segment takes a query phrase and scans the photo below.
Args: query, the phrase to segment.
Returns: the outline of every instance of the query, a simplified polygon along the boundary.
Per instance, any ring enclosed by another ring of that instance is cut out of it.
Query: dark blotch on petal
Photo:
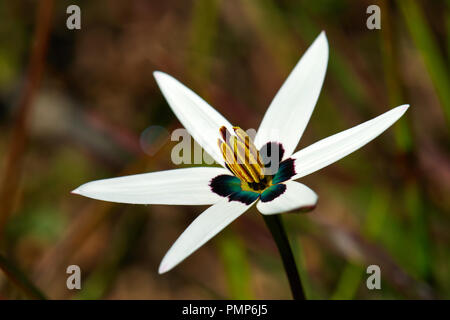
[[[267,181],[267,177],[264,177],[261,181],[257,183],[258,182],[248,182],[249,187],[255,191],[259,191],[264,190],[267,186],[268,182]]]
[[[269,142],[263,146],[259,151],[261,157],[265,167],[271,169],[269,170],[274,172],[268,172],[269,175],[273,174],[278,170],[284,154],[284,149],[281,143],[273,142]]]
[[[210,187],[213,192],[221,196],[226,197],[233,193],[237,192],[241,190],[241,183],[239,179],[237,177],[229,175],[219,175],[212,179],[209,184]]]
[[[274,184],[282,182],[288,180],[295,175],[295,163],[294,159],[290,158],[281,162],[280,165],[279,169],[272,179],[272,183]]]
[[[243,203],[247,205],[249,205],[258,199],[259,195],[259,194],[254,192],[248,191],[240,191],[238,192],[232,193],[232,194],[228,196],[230,202],[231,201],[238,201]]]
[[[285,192],[286,188],[286,185],[282,184],[277,184],[270,187],[261,194],[261,198],[260,198],[262,202],[269,202],[273,200],[278,197]]]

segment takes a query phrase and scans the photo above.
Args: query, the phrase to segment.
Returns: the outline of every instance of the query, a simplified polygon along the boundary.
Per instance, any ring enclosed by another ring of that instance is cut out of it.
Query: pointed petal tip
[[[83,196],[90,197],[90,193],[96,190],[92,190],[93,182],[95,181],[90,181],[92,182],[88,182],[79,186],[75,189],[70,192],[71,194],[75,194]],[[95,184],[94,185],[95,187]]]
[[[328,41],[325,31],[321,31],[321,32],[317,38],[317,41],[319,41],[323,42],[323,44],[328,51]]]
[[[80,192],[80,188],[79,187],[75,189],[70,192],[72,194],[82,194]]]
[[[407,111],[410,106],[409,104],[403,104],[405,105],[401,105],[394,108],[390,111],[392,115],[398,119],[403,116],[406,111]]]
[[[165,273],[169,271],[172,268],[168,268],[168,265],[162,261],[158,269],[158,274],[160,274],[160,275]]]
[[[83,184],[79,186],[70,192],[72,194],[76,194],[84,196],[91,191],[90,188],[92,184],[92,181]]]
[[[406,112],[406,111],[410,106],[409,104],[405,104],[398,107],[398,108],[402,110],[404,112],[402,113]]]
[[[166,82],[171,80],[177,82],[179,81],[177,80],[168,74],[164,72],[160,71],[155,71],[154,70],[153,75],[158,84],[163,83],[161,82]]]
[[[167,75],[163,72],[159,71],[155,71],[154,70],[153,75],[156,80],[158,80],[165,75]]]

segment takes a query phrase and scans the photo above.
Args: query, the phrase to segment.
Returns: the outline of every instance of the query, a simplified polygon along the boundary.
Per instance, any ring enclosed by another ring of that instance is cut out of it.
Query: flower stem
[[[282,259],[283,265],[289,282],[292,295],[294,300],[306,300],[301,281],[294,258],[289,241],[282,223],[280,215],[263,215],[264,220],[273,237],[275,241]]]

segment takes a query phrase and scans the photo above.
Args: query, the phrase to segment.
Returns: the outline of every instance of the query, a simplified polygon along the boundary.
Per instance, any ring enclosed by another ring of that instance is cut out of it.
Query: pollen
[[[223,156],[226,165],[232,173],[242,181],[242,186],[252,191],[260,192],[265,189],[270,185],[269,177],[265,176],[264,171],[264,165],[260,155],[250,136],[245,131],[238,127],[233,127],[235,135],[232,135],[223,125],[219,130],[223,140],[218,139],[218,144]]]

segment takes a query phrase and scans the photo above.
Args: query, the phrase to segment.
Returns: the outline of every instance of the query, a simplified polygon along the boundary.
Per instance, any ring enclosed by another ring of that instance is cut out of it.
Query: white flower
[[[293,181],[331,164],[363,146],[383,132],[402,116],[409,106],[402,105],[362,124],[319,141],[304,149],[294,153],[318,99],[325,75],[328,59],[328,42],[323,31],[302,57],[276,95],[268,109],[257,132],[254,144],[239,127],[234,127],[220,114],[201,98],[174,78],[162,72],[153,73],[157,82],[174,113],[192,136],[222,167],[199,167],[170,170],[88,182],[72,192],[95,199],[115,202],[139,204],[212,205],[195,219],[174,243],[160,264],[159,273],[167,272],[191,254],[251,207],[255,203],[261,213],[267,215],[315,206],[318,198],[315,192],[303,184]],[[269,146],[279,147],[281,161],[278,172],[267,175],[260,151]],[[253,163],[238,163],[235,158],[244,155],[253,156]],[[278,134],[279,140],[270,140],[274,129]],[[229,147],[237,146],[239,151],[231,154]]]

